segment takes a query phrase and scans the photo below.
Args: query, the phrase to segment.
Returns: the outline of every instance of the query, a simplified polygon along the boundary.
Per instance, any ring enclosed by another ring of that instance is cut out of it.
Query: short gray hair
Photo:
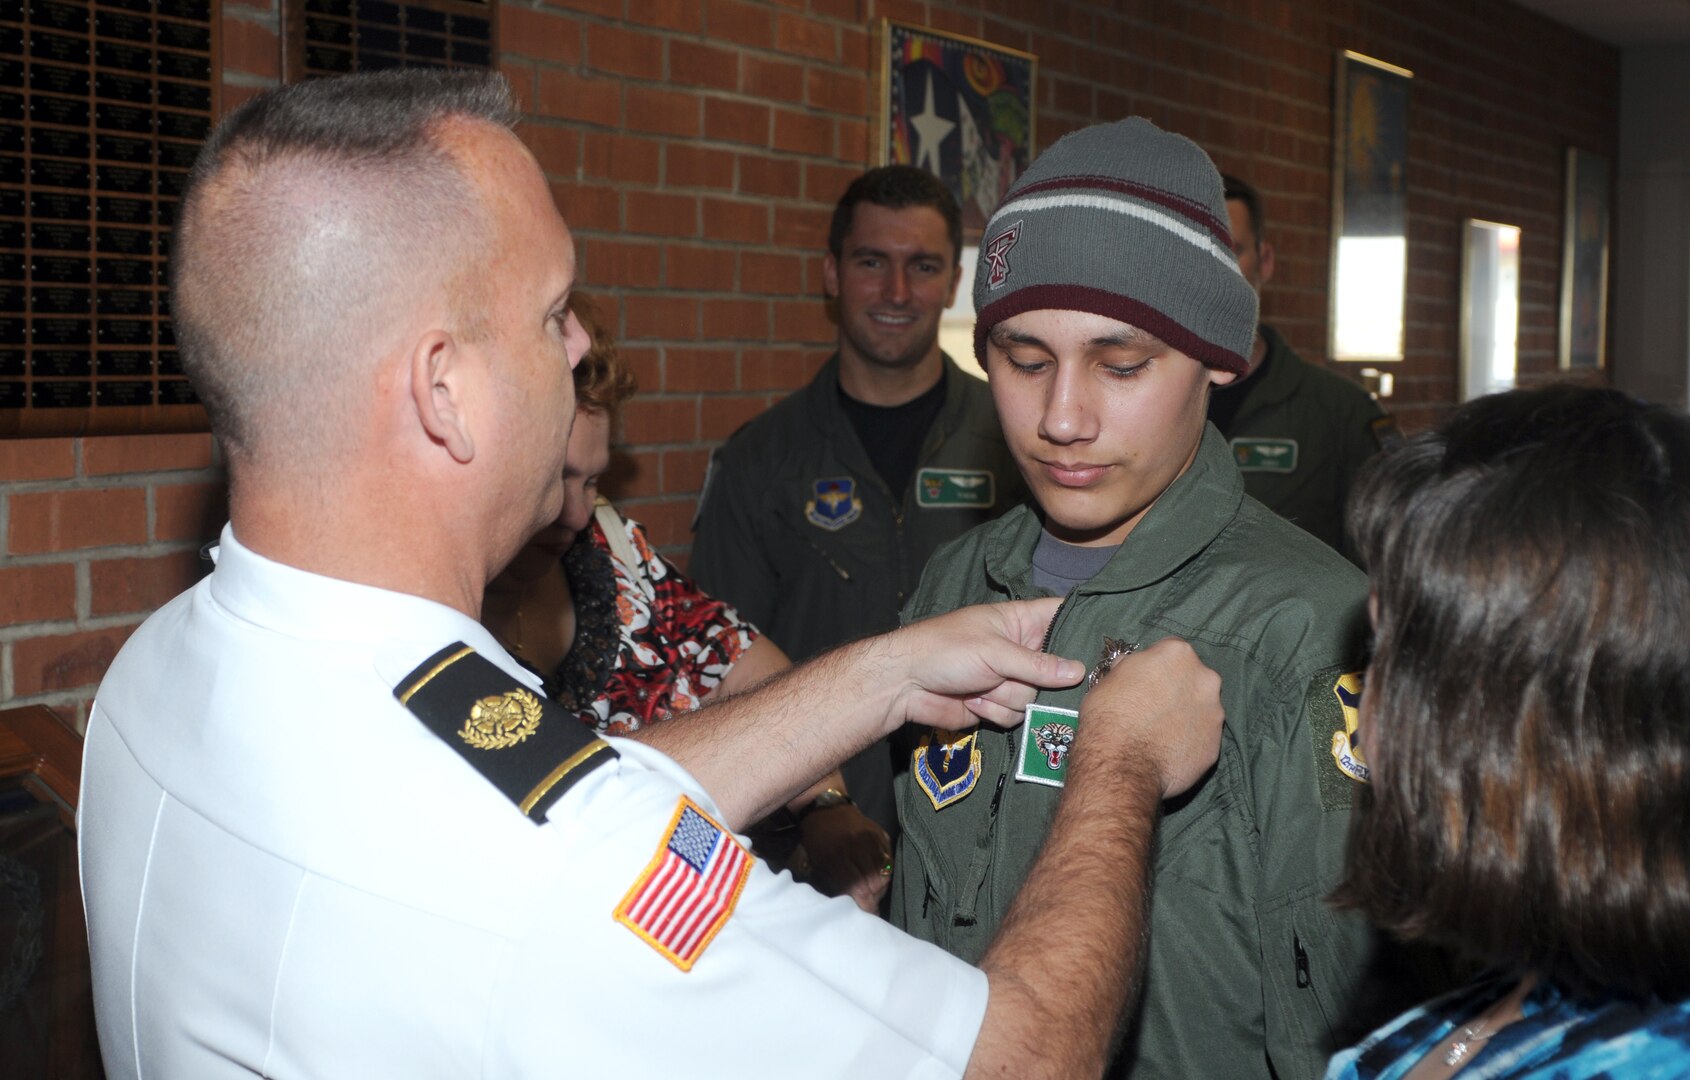
[[[509,84],[495,73],[398,70],[282,86],[245,104],[222,122],[201,150],[188,180],[175,237],[171,271],[172,311],[183,364],[232,460],[329,443],[359,421],[364,402],[347,379],[368,372],[390,324],[381,312],[420,285],[443,287],[459,309],[459,290],[472,280],[473,253],[488,242],[490,224],[474,188],[440,140],[441,125],[458,118],[511,128],[518,116]]]

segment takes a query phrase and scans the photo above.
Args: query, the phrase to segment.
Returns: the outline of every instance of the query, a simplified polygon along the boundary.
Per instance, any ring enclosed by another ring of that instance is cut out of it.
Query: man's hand
[[[706,703],[695,721],[649,725],[631,736],[673,757],[711,793],[729,826],[738,830],[768,815],[812,779],[907,722],[960,730],[985,720],[1005,727],[1018,722],[1037,688],[1071,686],[1085,675],[1084,665],[1038,651],[1059,601],[1052,599],[967,608],[882,636],[853,643],[815,658],[740,695]],[[744,767],[752,754],[758,755],[759,769]],[[832,703],[818,711],[817,702]]]
[[[893,725],[910,722],[952,729],[966,728],[984,720],[1002,727],[1018,723],[1038,689],[1075,685],[1086,673],[1083,664],[1039,651],[1049,624],[1061,602],[1059,597],[969,607],[911,625],[884,637],[885,677],[904,684],[892,716]]]
[[[1149,874],[1161,801],[1192,786],[1217,759],[1222,718],[1219,675],[1205,668],[1187,642],[1169,638],[1119,661],[1085,698],[1068,778],[1043,848],[982,963],[990,984],[986,1016],[966,1073],[969,1078],[1100,1076],[1107,1062],[1110,1036],[1132,1001],[1141,969],[1149,902]],[[1065,1038],[1051,1041],[1050,1031],[1061,1029]]]
[[[1223,713],[1219,696],[1221,677],[1205,666],[1188,643],[1177,638],[1166,638],[1139,652],[1122,658],[1085,697],[1080,709],[1083,741],[1096,751],[1100,742],[1154,770],[1164,799],[1183,793],[1195,784],[1217,760]]]
[[[829,896],[849,895],[865,912],[878,913],[880,901],[890,883],[891,845],[885,830],[852,804],[843,804],[810,812],[803,818],[799,828],[809,865],[807,880],[820,891]]]

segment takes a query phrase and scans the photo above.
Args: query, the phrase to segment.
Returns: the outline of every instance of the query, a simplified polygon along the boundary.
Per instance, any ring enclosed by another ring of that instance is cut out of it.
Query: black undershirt
[[[838,390],[841,407],[855,430],[877,473],[897,500],[908,487],[927,434],[943,405],[945,380],[943,375],[932,388],[906,403],[894,406],[878,406],[858,401],[846,393],[842,387]]]
[[[1212,387],[1208,404],[1207,417],[1219,430],[1224,437],[1231,438],[1233,422],[1247,394],[1246,387],[1253,381],[1263,378],[1270,365],[1272,358],[1270,350],[1255,371],[1226,385]]]

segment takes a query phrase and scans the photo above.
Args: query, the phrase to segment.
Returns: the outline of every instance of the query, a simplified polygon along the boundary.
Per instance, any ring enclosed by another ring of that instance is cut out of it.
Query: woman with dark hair
[[[564,466],[565,503],[559,518],[535,536],[485,591],[481,620],[517,659],[542,676],[546,693],[597,731],[620,735],[698,708],[708,697],[738,692],[789,666],[786,655],[727,604],[706,594],[653,548],[644,530],[598,494],[597,484],[609,465],[611,429],[617,411],[634,393],[635,381],[587,300],[575,293],[569,305],[590,336],[591,346],[574,371],[577,411]],[[831,895],[847,893],[865,909],[875,911],[890,879],[890,847],[885,832],[852,804],[837,770],[792,802],[802,854],[790,856],[781,845],[782,862]]]
[[[1494,395],[1467,405],[1440,428],[1387,451],[1367,469],[1352,505],[1349,524],[1373,583],[1374,651],[1351,731],[1332,752],[1350,754],[1368,772],[1349,839],[1347,876],[1335,900],[1403,937],[1444,946],[1488,973],[1467,986],[1406,1014],[1332,1060],[1327,1080],[1445,1077],[1682,1077],[1690,1074],[1690,566],[1690,422],[1674,411],[1633,401],[1618,392],[1564,386]]]

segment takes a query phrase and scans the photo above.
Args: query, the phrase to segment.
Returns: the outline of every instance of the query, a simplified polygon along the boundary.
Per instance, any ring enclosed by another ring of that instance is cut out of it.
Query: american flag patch
[[[657,853],[616,909],[615,917],[683,971],[689,971],[732,913],[751,869],[751,856],[733,835],[702,812],[692,800],[683,796]]]

